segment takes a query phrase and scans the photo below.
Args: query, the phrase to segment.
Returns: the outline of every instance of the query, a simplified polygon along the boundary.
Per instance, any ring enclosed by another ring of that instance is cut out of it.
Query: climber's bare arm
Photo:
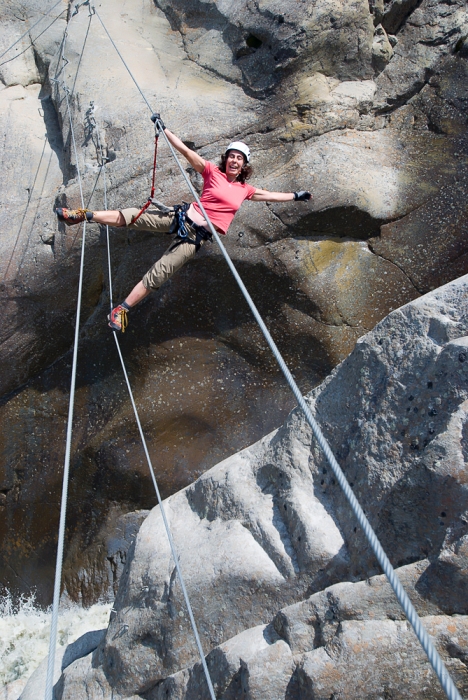
[[[294,193],[272,192],[260,189],[256,189],[256,191],[251,198],[251,201],[264,202],[270,201],[271,202],[281,202],[290,201],[294,199]]]
[[[283,202],[295,200],[296,201],[307,201],[311,196],[309,192],[304,191],[292,193],[277,192],[273,192],[257,189],[251,198],[252,201],[263,202]]]
[[[165,128],[164,132],[170,142],[174,147],[178,151],[187,159],[190,164],[197,172],[202,173],[205,166],[205,160],[195,152],[189,148],[176,136],[166,128]]]

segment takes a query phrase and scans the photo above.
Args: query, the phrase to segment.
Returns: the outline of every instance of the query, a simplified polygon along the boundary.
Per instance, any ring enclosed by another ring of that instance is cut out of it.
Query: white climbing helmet
[[[231,150],[236,150],[240,152],[245,156],[247,163],[249,163],[251,154],[250,150],[246,144],[242,142],[231,142],[228,146],[225,152],[225,156]]]

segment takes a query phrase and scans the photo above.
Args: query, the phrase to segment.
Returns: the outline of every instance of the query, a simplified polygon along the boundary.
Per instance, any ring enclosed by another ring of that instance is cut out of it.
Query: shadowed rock
[[[280,429],[210,470],[190,486],[166,500],[165,506],[215,688],[219,698],[325,698],[336,692],[348,698],[361,698],[367,686],[371,697],[387,692],[393,697],[443,698],[441,688],[385,577],[378,574],[376,562],[300,411],[295,409]],[[399,566],[398,575],[462,693],[468,688],[465,660],[467,645],[467,554],[465,441],[467,414],[468,280],[468,275],[395,311],[359,341],[356,348],[307,399],[353,489],[391,560]],[[103,697],[121,696],[194,700],[207,692],[158,506],[144,521],[126,565],[105,640],[93,655],[70,666],[63,676],[63,699],[86,697],[99,684],[105,688]]]

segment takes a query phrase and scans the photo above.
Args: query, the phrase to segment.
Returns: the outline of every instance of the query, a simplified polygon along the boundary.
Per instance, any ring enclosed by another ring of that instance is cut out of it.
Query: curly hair
[[[244,163],[242,167],[241,171],[235,180],[243,184],[250,178],[253,172],[253,168],[244,161]],[[222,154],[218,166],[220,171],[226,174],[226,168],[227,154]]]

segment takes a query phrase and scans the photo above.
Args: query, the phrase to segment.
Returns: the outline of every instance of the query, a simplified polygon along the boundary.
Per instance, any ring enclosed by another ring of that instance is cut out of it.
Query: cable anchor
[[[79,12],[80,7],[84,6],[88,6],[89,11],[89,15],[87,16],[91,16],[96,13],[95,12],[95,7],[90,5],[90,0],[84,0],[83,2],[75,4],[75,9],[72,15],[70,16],[72,17],[76,16]]]

